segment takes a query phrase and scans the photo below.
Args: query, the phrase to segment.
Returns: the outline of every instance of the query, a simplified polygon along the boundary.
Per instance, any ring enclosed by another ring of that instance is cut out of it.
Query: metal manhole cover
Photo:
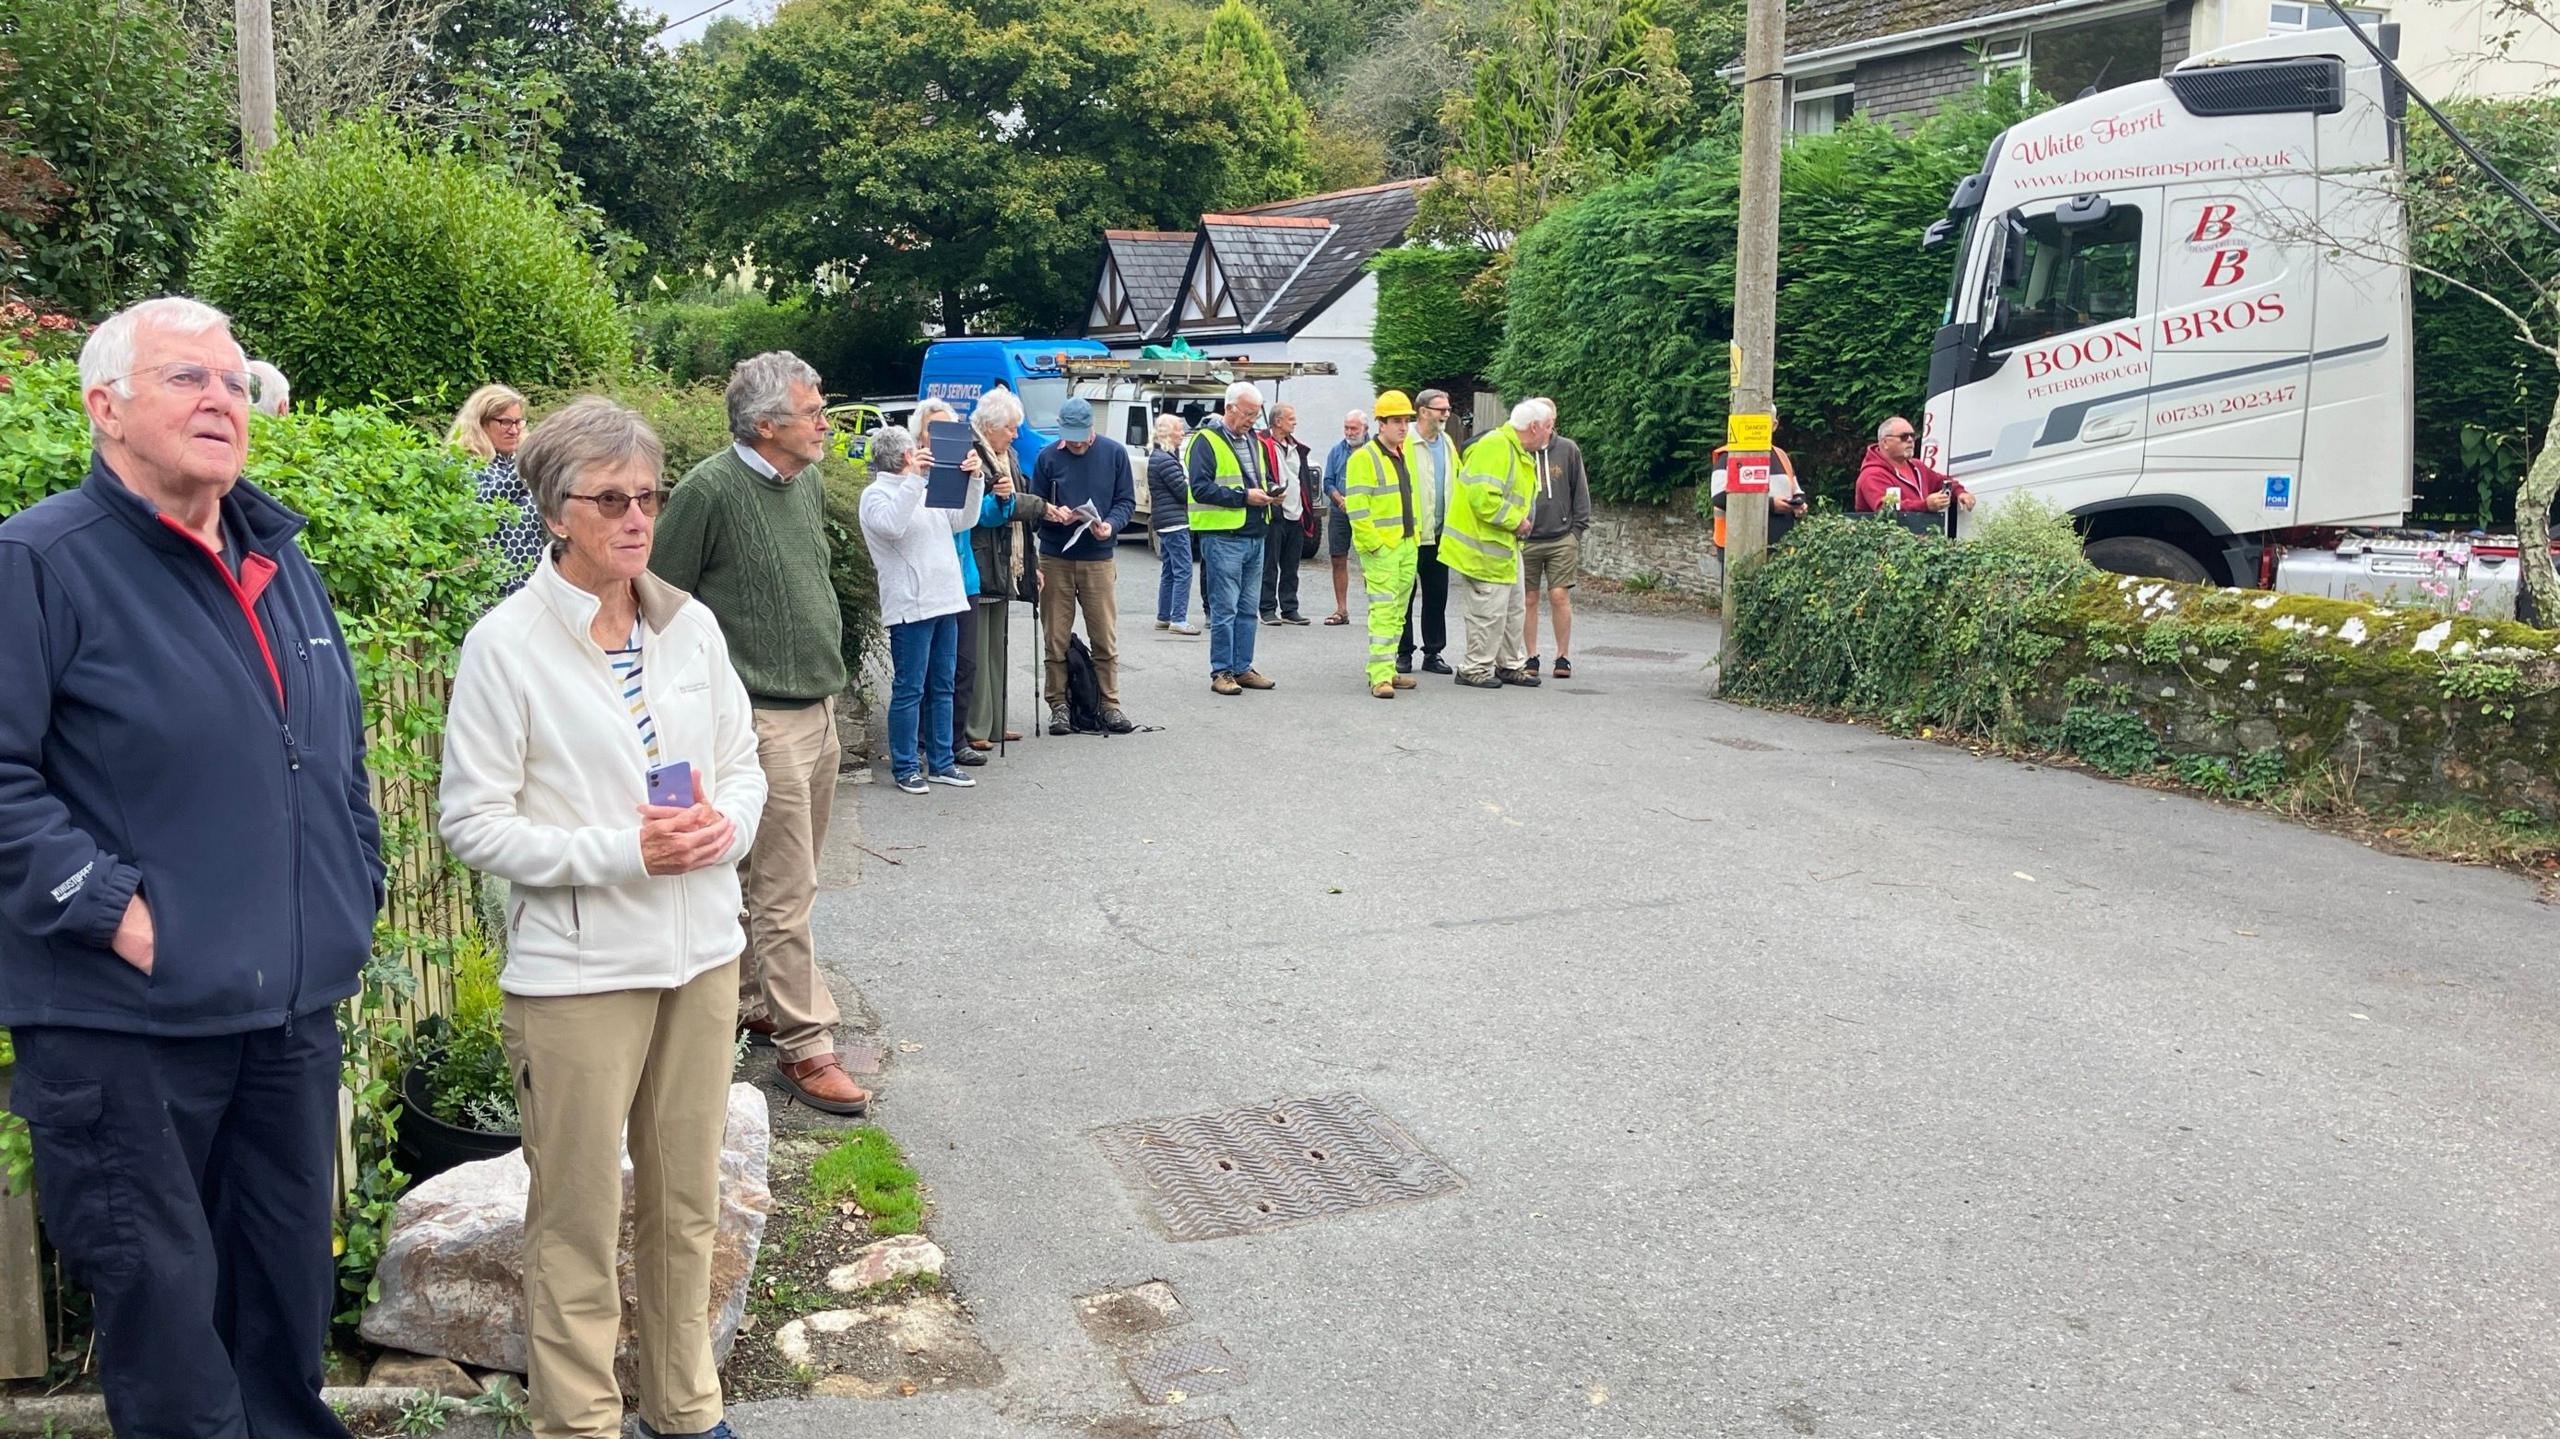
[[[1780,747],[1759,740],[1737,737],[1709,736],[1711,742],[1737,750],[1751,752],[1776,752]]]
[[[1260,1232],[1361,1210],[1453,1193],[1465,1186],[1461,1177],[1356,1094],[1342,1093],[1232,1110],[1121,1125],[1096,1131],[1095,1140],[1175,1240],[1197,1240]]]
[[[1145,1404],[1161,1405],[1180,1402],[1192,1396],[1225,1391],[1242,1385],[1247,1377],[1242,1365],[1220,1339],[1210,1337],[1170,1342],[1124,1361],[1124,1371]]]
[[[1674,663],[1688,657],[1687,652],[1631,647],[1598,646],[1583,649],[1582,653],[1587,656],[1612,658],[1662,663]]]

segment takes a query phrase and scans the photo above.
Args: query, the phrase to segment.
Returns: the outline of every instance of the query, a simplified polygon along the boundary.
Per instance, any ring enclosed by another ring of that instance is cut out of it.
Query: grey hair
[[[973,432],[982,435],[994,429],[1009,425],[1019,425],[1025,416],[1020,402],[1009,389],[999,386],[988,390],[980,396],[969,417]]]
[[[265,360],[251,359],[246,365],[255,385],[256,398],[253,408],[258,412],[273,416],[284,416],[290,408],[290,383],[279,368]]]
[[[1158,415],[1153,423],[1152,439],[1156,446],[1170,450],[1180,443],[1189,428],[1188,422],[1178,413],[1167,412]]]
[[[791,417],[790,387],[795,381],[818,389],[821,379],[814,369],[790,351],[772,351],[738,362],[727,385],[726,398],[729,427],[733,438],[748,445],[762,437],[755,428],[761,420],[780,421]]]
[[[1296,405],[1289,403],[1283,402],[1274,405],[1271,411],[1272,419],[1276,422],[1283,418],[1295,419],[1297,412]]]
[[[1912,423],[1906,418],[1895,414],[1878,424],[1875,438],[1881,442],[1886,436],[1886,432],[1898,423],[1906,425]]]
[[[1542,423],[1553,422],[1557,417],[1556,407],[1552,401],[1541,397],[1530,397],[1517,402],[1512,408],[1509,419],[1514,429],[1524,429]]]
[[[918,434],[925,433],[925,425],[938,418],[955,421],[959,419],[958,411],[946,400],[937,397],[921,400],[912,415],[911,430]]]
[[[544,420],[524,441],[517,454],[518,473],[544,520],[560,520],[575,482],[589,470],[643,460],[662,489],[663,444],[637,412],[600,396],[583,396]]]
[[[1450,399],[1449,393],[1443,389],[1427,388],[1420,391],[1413,399],[1417,411],[1427,410],[1436,401],[1445,401]]]
[[[1264,403],[1264,397],[1256,384],[1247,380],[1236,380],[1225,389],[1223,402],[1225,407],[1232,408],[1245,400],[1250,399],[1258,406]]]
[[[868,464],[872,477],[905,472],[917,447],[914,434],[904,426],[890,425],[873,432],[869,437]]]
[[[144,325],[178,335],[199,335],[218,330],[229,336],[231,320],[222,311],[187,296],[164,296],[142,301],[110,316],[89,335],[79,355],[78,370],[82,391],[112,385],[116,394],[130,398],[133,392],[130,381],[139,353],[139,333]]]
[[[1343,419],[1347,421],[1358,420],[1365,430],[1368,420],[1368,416],[1365,410],[1355,408],[1345,412]]]

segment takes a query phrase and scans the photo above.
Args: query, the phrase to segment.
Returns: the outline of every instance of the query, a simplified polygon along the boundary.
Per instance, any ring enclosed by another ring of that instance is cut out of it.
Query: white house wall
[[[1370,375],[1373,358],[1371,339],[1377,308],[1377,279],[1366,273],[1333,304],[1312,318],[1289,343],[1286,352],[1268,357],[1296,361],[1333,361],[1338,371],[1334,376],[1308,376],[1288,382],[1282,393],[1299,409],[1301,435],[1322,451],[1337,437],[1342,414],[1351,409],[1368,410],[1376,394]]]
[[[2376,7],[2401,26],[2400,66],[2430,99],[2453,95],[2520,99],[2560,84],[2560,34],[2549,25],[2499,20],[2494,0],[2401,0]],[[2193,14],[2193,51],[2200,53],[2224,44],[2262,37],[2268,30],[2269,0],[2197,0]],[[2510,28],[2520,32],[2507,60],[2486,59],[2494,37]]]

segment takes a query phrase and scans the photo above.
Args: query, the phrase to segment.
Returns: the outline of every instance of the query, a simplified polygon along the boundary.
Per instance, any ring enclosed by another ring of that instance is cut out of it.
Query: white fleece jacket
[[[649,573],[635,581],[641,621],[643,682],[663,762],[690,761],[710,802],[736,825],[736,844],[721,862],[680,876],[650,876],[641,855],[639,806],[646,801],[647,752],[603,648],[588,633],[601,600],[562,578],[546,557],[523,588],[478,621],[466,638],[448,708],[440,799],[440,833],[453,856],[472,869],[510,881],[508,956],[499,983],[511,995],[550,996],[678,986],[743,953],[738,866],[752,844],[767,796],[748,699],[714,617],[707,608]]]
[[[972,480],[961,508],[949,512],[925,508],[927,480],[923,474],[876,475],[861,493],[859,519],[877,573],[882,626],[910,623],[967,610],[969,603],[953,537],[975,527],[983,491]]]

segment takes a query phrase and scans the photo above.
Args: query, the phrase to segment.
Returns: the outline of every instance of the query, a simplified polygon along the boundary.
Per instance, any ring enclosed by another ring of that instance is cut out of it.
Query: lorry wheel
[[[2084,550],[2088,560],[2099,569],[2113,573],[2199,584],[2214,582],[2203,564],[2189,552],[2169,542],[2142,536],[2118,536],[2091,541]]]

